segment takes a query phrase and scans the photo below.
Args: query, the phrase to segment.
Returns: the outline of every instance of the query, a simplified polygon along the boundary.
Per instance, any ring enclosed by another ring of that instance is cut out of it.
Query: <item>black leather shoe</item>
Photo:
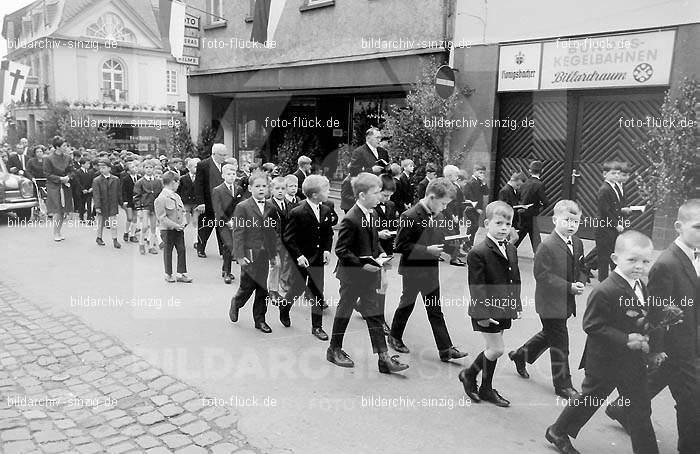
[[[338,348],[334,348],[328,347],[326,355],[326,359],[330,362],[338,366],[343,367],[350,368],[354,367],[354,363],[346,353],[342,349]]]
[[[123,236],[123,240],[125,243],[129,241],[129,237],[128,233],[124,233]]]
[[[117,239],[113,239],[113,247],[117,249],[119,249],[121,248],[121,244],[119,243]]]
[[[383,332],[385,336],[390,336],[390,329],[387,323],[384,320],[383,325]]]
[[[406,364],[401,363],[397,360],[399,356],[395,355],[386,360],[379,359],[378,364],[379,372],[386,374],[390,373],[399,372],[407,369],[409,366]]]
[[[387,338],[387,342],[388,346],[392,348],[394,350],[400,353],[406,354],[410,353],[410,351],[407,347],[402,341],[403,340],[396,339],[392,336],[390,334]]]
[[[439,352],[439,357],[442,362],[447,362],[453,359],[459,359],[467,356],[469,354],[466,352],[460,352],[456,347],[451,347],[447,349]]]
[[[327,334],[323,329],[319,327],[320,328],[313,328],[312,330],[312,334],[317,338],[322,341],[327,341],[329,338]]]
[[[229,317],[232,322],[236,322],[238,321],[239,309],[240,309],[235,302],[235,298],[232,298],[231,301],[229,313]]]
[[[506,407],[510,406],[510,402],[506,399],[501,396],[495,389],[483,389],[483,388],[479,390],[479,397],[484,401],[492,403],[500,407]]]
[[[267,323],[263,321],[255,324],[255,328],[263,332],[264,333],[271,333],[272,331],[268,324]]]
[[[291,325],[290,315],[289,311],[283,308],[280,308],[280,314],[279,316],[281,324],[285,327],[290,327]]]
[[[551,426],[547,428],[545,435],[546,440],[553,444],[558,449],[560,453],[565,454],[581,454],[573,447],[567,434],[558,434],[553,431]]]
[[[328,309],[329,305],[324,301],[322,304],[322,310]]]
[[[200,258],[206,258],[207,256],[205,252],[199,251],[198,250],[197,255]]]
[[[530,378],[529,374],[526,369],[526,363],[524,359],[514,351],[508,352],[508,356],[515,364],[516,370],[519,375],[523,378],[528,379]]]
[[[556,395],[566,399],[575,399],[579,397],[580,397],[580,395],[578,391],[571,387],[566,387],[568,388],[559,388],[555,389],[555,393]]]
[[[466,263],[461,260],[458,258],[457,258],[450,261],[450,265],[462,267],[466,266]]]
[[[100,246],[105,246],[105,244],[103,240],[103,239],[98,237],[97,239],[96,237],[96,243]]]
[[[231,284],[232,282],[232,275],[228,274],[226,274],[223,279],[224,279],[225,284]]]
[[[624,407],[619,406],[615,405],[607,405],[605,410],[605,414],[612,420],[618,422],[624,429],[628,433],[630,433],[629,427],[627,423],[627,419],[625,417]]]
[[[465,392],[471,400],[471,401],[478,404],[481,400],[478,394],[476,382],[476,378],[469,373],[469,369],[465,368],[459,373],[458,377],[460,381],[463,385]]]

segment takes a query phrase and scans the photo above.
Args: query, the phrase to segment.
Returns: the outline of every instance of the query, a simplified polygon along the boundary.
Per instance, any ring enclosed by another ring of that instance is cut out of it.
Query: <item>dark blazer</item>
[[[522,215],[529,216],[537,216],[543,207],[549,204],[549,201],[546,195],[544,182],[536,177],[530,176],[520,189],[520,199],[519,203],[524,205],[533,204],[533,206],[523,211]]]
[[[490,238],[486,237],[483,241],[472,248],[469,252],[467,257],[470,300],[468,312],[469,316],[476,320],[491,318],[496,319],[514,319],[522,309],[520,297],[521,287],[521,280],[518,266],[517,247],[507,242],[506,247],[507,258],[502,255],[498,247]]]
[[[455,189],[455,195],[445,208],[444,213],[445,217],[449,219],[453,216],[457,216],[458,219],[462,219],[464,215],[465,204],[463,203],[465,199],[460,185],[456,183],[452,183]],[[455,225],[457,231],[459,231],[459,226]]]
[[[358,169],[361,172],[372,172],[371,168],[377,163],[378,159],[382,159],[389,163],[390,161],[388,153],[384,148],[377,147],[377,152],[378,158],[376,158],[366,143],[353,150],[350,162],[350,167]]]
[[[329,200],[326,201],[321,203],[323,205],[328,208],[329,208],[329,214],[331,225],[333,226],[337,225],[337,224],[339,220],[338,216],[335,210],[335,207],[333,202]]]
[[[256,201],[251,196],[237,204],[234,210],[235,224],[233,234],[233,258],[238,261],[247,255],[249,259],[251,250],[254,262],[264,253],[268,259],[276,255],[280,244],[276,229],[279,221],[275,209],[268,200],[265,205],[264,214],[261,214]]]
[[[154,178],[150,181],[144,176],[139,179],[134,186],[134,205],[136,209],[148,209],[154,212],[154,203],[155,199],[159,195],[163,188],[161,180]]]
[[[205,211],[209,213],[213,213],[213,208],[211,195],[214,188],[224,182],[218,167],[211,156],[197,163],[197,167],[195,181],[195,198],[198,205],[205,204]]]
[[[383,208],[378,204],[374,209],[375,214],[379,224],[377,227],[378,231],[385,229],[393,231],[397,231],[398,227],[398,215],[396,207],[392,201],[388,201],[384,203]],[[395,237],[383,240],[379,239],[380,243],[383,250],[389,255],[393,254],[394,249],[393,245]]]
[[[288,221],[284,230],[283,239],[289,253],[295,262],[301,255],[305,256],[311,265],[319,266],[323,264],[323,251],[331,251],[333,238],[332,220],[330,209],[323,204],[319,204],[320,223],[316,218],[315,214],[307,201],[303,201],[290,211]]]
[[[242,201],[242,190],[234,182],[233,186],[235,193],[235,197],[231,192],[224,182],[214,188],[212,191],[212,203],[216,221],[219,221],[216,226],[221,226],[232,219],[234,215],[234,211],[238,203]]]
[[[636,321],[641,317],[640,305],[632,287],[616,272],[612,271],[608,277],[591,291],[583,318],[583,329],[588,334],[580,367],[585,369],[587,374],[602,379],[617,379],[634,374],[644,377],[646,368],[644,355],[641,350],[631,350],[626,346],[629,333],[641,333]],[[644,296],[648,295],[642,283]]]
[[[19,154],[15,152],[11,152],[8,157],[7,166],[8,170],[12,169],[13,167],[17,169],[13,173],[17,173],[21,170],[27,173],[27,169],[22,164]],[[27,155],[25,150],[24,156],[25,158],[25,164],[28,164],[30,159],[28,155]]]
[[[27,167],[25,171],[25,176],[32,178],[45,178],[43,170],[43,160],[39,161],[35,156],[27,161]]]
[[[418,184],[416,190],[416,197],[414,201],[415,202],[416,202],[421,199],[424,198],[427,186],[428,186],[429,182],[427,178],[423,178]]]
[[[294,173],[298,180],[298,186],[296,195],[298,199],[302,200],[306,198],[302,191],[302,185],[306,177],[304,173],[301,169],[297,169]]]
[[[351,183],[351,177],[347,176],[341,183],[341,209],[346,212],[353,207],[356,201],[355,198]]]
[[[671,302],[684,311],[683,323],[672,326],[660,336],[651,337],[653,342],[650,346],[653,351],[659,352],[663,351],[668,354],[670,360],[689,360],[697,359],[700,355],[700,339],[697,334],[700,327],[700,319],[697,306],[700,301],[700,279],[697,275],[695,269],[688,256],[674,243],[662,253],[650,269],[648,288],[650,299],[650,310],[656,317],[662,308],[661,303],[667,304]]]
[[[237,178],[236,182],[242,189],[244,194],[244,198],[250,197],[250,192],[249,194],[248,188],[250,173],[246,173],[240,170],[239,169],[236,173]]]
[[[444,243],[444,230],[436,227],[443,218],[441,213],[434,217],[435,224],[431,226],[430,213],[423,204],[419,202],[408,210],[404,211],[400,216],[399,227],[395,243],[395,251],[401,254],[398,273],[402,275],[421,273],[438,273],[438,257],[427,252],[427,246]]]
[[[181,176],[178,187],[177,192],[180,196],[184,205],[196,205],[197,199],[196,200],[195,186],[189,173],[189,171]],[[195,181],[196,179],[196,173],[195,175]]]
[[[566,244],[556,232],[552,232],[540,245],[534,257],[534,276],[536,281],[535,296],[535,309],[542,319],[565,319],[572,315],[576,316],[576,307],[575,296],[571,291],[571,283],[578,282],[587,282],[586,268],[583,262],[584,255],[582,242],[580,238],[572,235],[573,256]]]
[[[615,230],[622,217],[620,201],[616,192],[607,182],[603,182],[598,191],[597,196],[598,219],[600,224],[597,228],[605,230]]]
[[[463,188],[463,193],[465,200],[477,201],[477,204],[473,209],[471,204],[465,205],[467,208],[467,213],[474,212],[476,215],[476,209],[483,209],[484,207],[483,201],[485,196],[488,195],[489,191],[488,185],[484,183],[472,176],[466,183]]]
[[[101,209],[101,215],[104,217],[109,217],[117,215],[119,206],[122,204],[122,192],[120,179],[114,175],[110,175],[108,179],[100,175],[94,179],[92,184],[93,194],[93,207],[96,209]]]
[[[403,171],[396,182],[396,189],[392,197],[392,199],[396,205],[396,209],[399,214],[408,209],[414,203],[414,190],[409,177]]]
[[[380,280],[380,272],[373,273],[363,270],[360,257],[365,256],[378,257],[383,251],[379,242],[377,231],[373,226],[363,225],[364,213],[356,204],[346,214],[340,223],[339,234],[335,249],[338,260],[335,271],[337,277],[340,281],[355,283],[369,289],[379,288]]]
[[[499,191],[498,196],[498,200],[503,201],[507,203],[512,207],[519,204],[520,198],[516,191],[510,184],[506,183]]]
[[[290,207],[291,204],[285,198],[283,202],[283,208],[280,207],[278,203],[275,198],[270,197],[269,201],[273,207],[280,221],[278,225],[277,233],[280,239],[282,239],[288,220],[290,211],[294,207]]]
[[[121,175],[122,198],[122,202],[127,202],[127,207],[131,208],[135,208],[134,201],[134,191],[135,183],[129,173],[126,172]],[[137,178],[138,181],[138,175]]]
[[[98,175],[92,172],[91,169],[85,170],[81,168],[75,172],[76,178],[80,191],[87,190],[92,188],[92,184],[94,180]],[[122,195],[122,200],[125,200],[123,196]],[[123,183],[122,186],[123,189]]]

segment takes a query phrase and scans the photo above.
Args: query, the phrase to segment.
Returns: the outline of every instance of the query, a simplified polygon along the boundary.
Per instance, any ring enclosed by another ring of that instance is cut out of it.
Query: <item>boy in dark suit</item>
[[[98,215],[98,222],[96,243],[101,246],[105,245],[102,236],[105,224],[109,224],[114,248],[122,248],[117,238],[117,224],[116,217],[118,213],[118,209],[121,204],[121,184],[118,178],[110,173],[111,171],[109,160],[100,160],[99,165],[100,175],[93,180],[92,186],[93,200],[96,211]]]
[[[296,299],[300,298],[307,288],[311,301],[311,310],[312,334],[323,342],[329,339],[322,327],[322,317],[324,298],[324,266],[329,264],[333,238],[332,219],[329,207],[322,203],[328,198],[330,184],[325,177],[318,175],[309,175],[304,181],[302,188],[306,199],[290,211],[288,221],[284,231],[284,244],[289,252],[291,262],[296,265],[296,273],[292,273],[294,277],[291,288],[284,303],[280,305],[280,320],[284,326],[290,326],[290,310]]]
[[[619,233],[624,230],[622,221],[621,200],[622,196],[618,191],[618,184],[620,177],[621,164],[616,161],[607,161],[603,167],[603,174],[604,180],[597,193],[598,220],[595,230],[595,237],[597,253],[598,273],[598,280],[602,283],[607,277],[610,269],[615,269],[610,257],[613,252],[615,241]]]
[[[380,310],[376,291],[380,286],[380,274],[381,266],[371,264],[372,259],[376,259],[384,256],[373,220],[372,209],[378,204],[382,181],[375,175],[363,171],[353,181],[353,188],[357,202],[341,221],[335,252],[338,258],[336,275],[340,282],[340,296],[334,319],[331,341],[326,356],[327,360],[341,367],[354,367],[354,363],[342,349],[343,338],[353,311],[358,310],[365,318],[368,328],[373,351],[379,355],[378,364],[380,373],[390,373],[404,370],[409,367],[388,354],[381,323]]]
[[[254,172],[249,179],[248,189],[251,193],[251,197],[239,203],[234,210],[233,255],[241,267],[241,277],[238,291],[231,300],[229,315],[231,322],[237,322],[240,308],[246,304],[251,295],[255,293],[253,308],[254,327],[264,333],[271,333],[271,329],[265,321],[265,316],[267,309],[268,292],[266,287],[269,268],[269,262],[277,260],[278,256],[279,241],[276,231],[279,220],[273,206],[265,200],[267,192],[268,178],[264,172]]]
[[[444,216],[448,222],[446,230],[446,234],[451,235],[459,234],[461,222],[464,216],[464,196],[458,181],[460,174],[459,168],[453,165],[446,165],[443,170],[443,176],[453,184],[454,188],[454,193],[452,199],[448,204],[444,211]],[[445,253],[450,254],[450,265],[463,267],[467,264],[460,259],[467,255],[461,252],[461,240],[449,242],[445,248]]]
[[[476,204],[470,203],[465,203],[465,217],[467,221],[467,228],[466,233],[468,237],[466,241],[466,251],[473,246],[475,238],[479,228],[479,221],[480,217],[483,213],[484,203],[484,196],[488,196],[489,190],[488,186],[485,182],[486,178],[486,167],[480,163],[474,166],[472,178],[468,180],[464,186],[463,191],[465,201],[476,202]]]
[[[439,224],[443,218],[441,213],[453,197],[455,187],[445,178],[435,178],[427,187],[426,196],[415,205],[401,215],[396,242],[396,251],[402,254],[398,271],[402,278],[402,293],[399,304],[393,318],[390,335],[387,340],[390,347],[401,353],[410,353],[402,339],[406,325],[413,310],[418,293],[422,295],[423,300],[441,361],[445,362],[466,356],[467,352],[461,352],[454,347],[451,341],[441,308],[438,258],[443,251],[444,231]]]
[[[416,196],[416,202],[424,198],[425,196],[426,189],[430,181],[437,177],[437,167],[434,163],[430,162],[425,165],[425,177],[418,183],[415,196]]]
[[[236,183],[236,166],[232,164],[224,164],[222,167],[222,175],[224,182],[212,189],[211,195],[217,232],[217,236],[222,239],[223,249],[222,277],[224,280],[225,284],[230,284],[235,279],[231,272],[232,261],[233,257],[233,222],[234,212],[237,205],[242,199],[242,189]]]
[[[585,425],[614,389],[618,389],[628,400],[630,416],[629,422],[633,452],[637,454],[658,454],[658,447],[650,417],[651,409],[648,392],[645,353],[649,352],[648,336],[641,332],[638,322],[642,315],[642,308],[648,308],[646,290],[640,280],[647,274],[653,250],[652,240],[639,232],[630,230],[617,237],[612,258],[618,267],[590,294],[583,320],[583,328],[588,335],[580,367],[586,368],[580,397],[570,400],[553,425],[546,429],[545,438],[563,453],[579,453],[571,444],[569,436],[576,438],[581,428]]]
[[[297,160],[298,168],[293,175],[297,177],[297,191],[296,196],[299,200],[303,200],[305,197],[302,189],[303,183],[306,177],[311,174],[311,167],[312,161],[309,157],[302,155]]]
[[[397,184],[395,178],[387,174],[382,174],[380,178],[382,182],[382,190],[380,193],[379,202],[374,209],[374,214],[377,220],[377,226],[380,245],[385,253],[390,256],[394,254],[394,241],[398,228],[398,219],[397,210],[395,204],[390,200],[396,188]],[[386,289],[388,282],[386,274],[391,268],[390,262],[381,270],[382,284],[378,293],[383,330],[387,337],[390,333],[390,329],[385,319],[385,311]]]
[[[470,367],[461,371],[458,375],[466,393],[473,402],[487,401],[501,407],[508,407],[511,403],[492,388],[492,382],[498,358],[504,353],[503,331],[511,327],[512,319],[518,318],[518,313],[522,311],[520,296],[521,283],[516,248],[506,240],[512,230],[513,208],[503,201],[495,201],[486,206],[484,223],[487,231],[486,238],[480,243],[472,248],[467,256],[470,299],[468,312],[474,331],[481,332],[485,342],[485,348],[475,359]],[[477,392],[476,378],[482,372],[481,386]]]
[[[150,247],[148,252],[152,254],[158,254],[158,250],[155,246],[158,242],[156,238],[156,218],[154,208],[154,203],[155,199],[160,193],[162,189],[162,182],[154,176],[155,167],[160,165],[157,160],[153,159],[144,161],[143,166],[144,172],[144,176],[137,181],[134,187],[134,204],[140,219],[139,251],[141,255],[145,255],[146,251],[145,245],[146,235],[150,232]]]
[[[568,359],[569,341],[567,322],[568,317],[576,315],[576,305],[575,296],[583,293],[586,277],[583,262],[583,243],[575,234],[579,228],[581,213],[579,206],[571,200],[560,200],[554,207],[553,220],[555,228],[537,250],[534,257],[534,275],[536,280],[535,299],[535,307],[542,324],[542,329],[517,350],[510,352],[508,356],[515,363],[517,372],[524,378],[529,378],[525,363],[533,364],[545,350],[550,349],[552,378],[556,395],[566,398],[575,397],[579,395],[572,385]]]
[[[280,221],[277,226],[276,231],[278,237],[282,242],[280,249],[280,259],[279,263],[272,267],[268,276],[268,290],[270,297],[270,301],[274,305],[279,305],[283,298],[281,294],[285,294],[290,288],[283,288],[282,281],[283,274],[289,272],[290,262],[289,254],[283,240],[284,231],[289,217],[289,210],[285,198],[287,183],[285,177],[277,176],[270,181],[270,200]]]
[[[700,199],[690,199],[679,208],[675,228],[679,236],[659,257],[650,270],[648,285],[650,311],[656,316],[666,306],[672,304],[683,310],[683,322],[669,327],[668,331],[662,331],[659,336],[652,336],[650,347],[655,354],[651,362],[660,366],[650,372],[648,379],[648,390],[651,399],[668,386],[675,401],[678,432],[678,453],[683,454],[695,453],[700,445],[700,374],[700,340],[698,333],[700,326],[697,304],[700,299]],[[614,405],[608,405],[605,412],[609,417],[618,421],[629,430],[630,410],[619,397]]]
[[[92,204],[92,182],[96,176],[90,169],[90,161],[84,157],[79,160],[80,167],[77,172],[77,180],[80,192],[80,204],[78,208],[79,215],[81,220],[88,220],[91,218]],[[126,237],[125,241],[129,239]]]
[[[540,234],[537,225],[536,218],[543,207],[550,203],[546,195],[544,182],[540,179],[543,166],[542,162],[536,160],[531,162],[529,168],[530,176],[523,185],[520,190],[520,204],[533,206],[524,209],[520,215],[520,226],[518,232],[518,239],[515,243],[516,249],[524,239],[526,235],[530,235],[530,240],[533,252],[536,252],[541,240]]]
[[[520,191],[527,179],[526,175],[522,172],[514,172],[511,176],[510,180],[501,188],[498,194],[498,200],[506,202],[509,205],[514,209],[514,214],[512,222],[513,228],[518,229],[520,224],[520,213],[524,210],[514,207],[520,204]]]
[[[184,206],[188,225],[197,226],[197,213],[195,209],[197,205],[196,194],[195,190],[196,172],[197,164],[200,160],[197,158],[189,158],[186,162],[186,168],[181,176],[177,191],[178,195],[180,196]],[[195,243],[195,248],[197,247]]]
[[[126,164],[126,171],[121,175],[122,198],[122,207],[125,211],[126,217],[124,237],[124,242],[138,243],[138,239],[135,235],[136,228],[138,219],[136,214],[134,202],[134,189],[135,185],[138,180],[137,172],[136,161],[128,161]]]
[[[354,194],[352,188],[351,180],[359,174],[358,170],[356,168],[348,166],[349,173],[344,179],[341,184],[341,203],[340,207],[344,214],[346,213],[354,206],[355,202]]]
[[[399,215],[408,209],[413,205],[414,197],[414,189],[411,183],[411,176],[415,167],[414,162],[410,159],[405,159],[401,161],[401,166],[402,170],[400,175],[396,184],[396,191],[393,196],[392,200],[395,203],[397,211]]]

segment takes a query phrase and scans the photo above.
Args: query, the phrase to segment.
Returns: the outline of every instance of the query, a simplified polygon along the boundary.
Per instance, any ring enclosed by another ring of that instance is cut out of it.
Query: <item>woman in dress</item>
[[[55,149],[53,153],[44,159],[44,171],[47,181],[47,211],[53,220],[53,227],[54,241],[59,242],[65,239],[61,233],[61,229],[67,214],[73,211],[73,203],[70,182],[73,170],[71,163],[71,157],[68,149],[68,145],[63,138],[59,136],[55,136],[52,141],[52,144]]]

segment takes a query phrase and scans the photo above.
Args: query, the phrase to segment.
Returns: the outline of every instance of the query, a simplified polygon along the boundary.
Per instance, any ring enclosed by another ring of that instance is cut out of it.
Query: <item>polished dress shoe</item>
[[[130,237],[129,238],[129,242],[132,243],[138,243],[138,238],[136,236],[132,236]]]
[[[384,336],[390,336],[390,328],[386,322],[385,321],[382,323],[383,327],[382,325]]]
[[[563,454],[580,454],[580,452],[573,447],[567,434],[558,434],[553,431],[552,426],[547,428],[545,435],[546,440],[555,445],[559,452]]]
[[[289,310],[288,310],[284,308],[280,308],[280,312],[279,316],[281,324],[285,327],[290,327],[291,325],[290,314]]]
[[[354,367],[354,363],[346,353],[342,349],[338,348],[333,348],[329,347],[327,350],[326,359],[330,362],[338,366],[343,367],[350,368]]]
[[[327,341],[329,338],[327,334],[322,328],[318,327],[319,328],[313,328],[312,330],[312,334],[317,338],[322,341]]]
[[[198,251],[197,254],[197,256],[201,258],[205,258],[207,257],[206,253],[202,251]]]
[[[233,322],[237,322],[238,321],[239,309],[240,309],[237,305],[235,301],[235,298],[232,298],[231,301],[229,313],[230,320]]]
[[[229,274],[226,274],[223,279],[224,279],[225,284],[231,284],[232,282],[232,278],[233,276]]]
[[[580,395],[578,391],[571,387],[567,387],[565,388],[557,388],[555,389],[555,393],[556,395],[566,399],[575,399],[580,397]]]
[[[627,422],[627,418],[625,416],[624,407],[616,405],[607,405],[605,410],[605,414],[612,420],[618,422],[624,429],[627,433],[631,433]]]
[[[528,379],[530,378],[529,374],[526,369],[526,363],[524,359],[514,351],[508,352],[508,356],[515,364],[517,373],[523,378]]]
[[[409,366],[398,361],[398,355],[389,357],[387,360],[380,359],[378,361],[378,368],[380,373],[388,374],[389,373],[399,372],[407,369]]]
[[[469,374],[469,369],[465,368],[459,373],[458,377],[460,381],[463,385],[465,392],[471,400],[472,402],[477,403],[481,402],[477,389],[476,380],[474,376],[470,372]]]
[[[263,332],[264,333],[271,333],[272,331],[268,324],[267,323],[263,321],[255,324],[255,328]]]
[[[466,352],[460,352],[456,347],[451,347],[447,349],[439,352],[439,357],[442,362],[447,362],[453,359],[459,359],[467,356],[469,354]]]
[[[390,347],[394,350],[400,353],[407,354],[411,352],[403,342],[402,340],[394,338],[393,336],[389,335],[387,338],[387,343],[389,347]]]
[[[96,243],[100,246],[105,246],[105,243],[102,238],[98,237],[96,239]]]
[[[124,242],[128,242],[129,241],[129,237],[128,233],[124,233],[123,236],[123,240]]]
[[[484,401],[492,403],[500,407],[506,407],[510,406],[510,402],[506,399],[501,396],[495,389],[485,389],[483,388],[479,390],[479,396],[483,402]]]
[[[462,267],[466,266],[465,262],[464,262],[458,258],[457,258],[450,261],[450,265]]]

